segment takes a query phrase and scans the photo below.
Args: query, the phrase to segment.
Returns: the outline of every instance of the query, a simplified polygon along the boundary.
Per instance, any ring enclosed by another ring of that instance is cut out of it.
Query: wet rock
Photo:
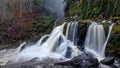
[[[113,64],[109,66],[112,68],[120,68],[114,64]]]
[[[80,58],[84,60],[91,58],[93,58],[95,57],[91,54],[93,53],[81,53],[83,54],[79,55]]]
[[[54,65],[60,65],[73,66],[82,66],[80,65],[84,62],[83,61],[79,56],[75,57],[73,59],[63,62],[54,63]]]
[[[97,59],[92,56],[93,55],[86,53],[84,53],[80,55],[75,57],[68,61],[55,63],[54,65],[59,65],[72,66],[75,68],[77,67],[78,68],[99,68],[99,63]]]
[[[95,58],[88,58],[90,59],[86,59],[85,62],[82,63],[82,68],[99,68],[99,63],[97,59]]]
[[[49,59],[51,58],[49,58],[43,61],[37,61],[37,58],[30,60],[25,62],[12,64],[10,65],[0,67],[1,68],[72,68],[70,66],[56,65],[52,64],[59,61],[60,60]]]
[[[119,68],[120,66],[120,60],[118,59],[115,60],[113,65],[117,67],[115,68]]]
[[[102,64],[108,65],[112,65],[114,62],[115,58],[113,57],[107,57],[99,62],[103,63]]]

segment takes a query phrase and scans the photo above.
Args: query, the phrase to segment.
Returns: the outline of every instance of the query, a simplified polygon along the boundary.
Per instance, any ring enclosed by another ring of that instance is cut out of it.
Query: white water
[[[26,42],[22,43],[19,47],[15,49],[11,49],[0,51],[0,55],[3,55],[1,56],[0,57],[0,65],[7,65],[17,63],[25,62],[31,60],[35,58],[38,58],[37,62],[38,61],[43,61],[48,58],[63,61],[68,60],[72,58],[81,54],[82,52],[76,47],[78,46],[75,46],[77,42],[77,37],[78,23],[76,22],[70,22],[72,23],[68,23],[66,31],[66,36],[64,36],[63,32],[64,26],[66,23],[63,24],[54,28],[51,34],[49,35],[45,35],[33,45],[28,47],[28,45],[26,48]],[[105,33],[104,28],[102,24],[99,24],[95,22],[92,22],[90,26],[89,27],[86,37],[85,44],[84,43],[85,49],[86,51],[91,52],[95,55],[98,59],[99,60],[103,59],[105,56],[104,54],[107,43],[113,26],[114,25],[113,23],[110,27],[109,25],[109,31],[106,39],[105,37]],[[68,46],[70,49],[71,47],[71,53],[70,58],[68,58],[66,57],[67,53]],[[47,39],[46,41],[43,41],[45,38]],[[105,65],[104,67],[106,68]],[[49,37],[47,38],[46,37]]]
[[[77,32],[78,28],[78,22],[70,22],[72,23],[68,23],[66,33],[66,38],[74,43],[74,45],[77,45],[78,44],[78,40],[76,39],[78,39],[77,34],[78,36],[78,30]]]
[[[42,42],[45,38],[51,36],[49,35],[45,35],[39,40],[38,41],[35,45],[40,46]]]
[[[106,39],[105,37],[105,33],[103,25],[96,22],[92,22],[88,29],[87,36],[86,34],[86,39],[84,44],[85,48],[86,51],[91,52],[95,55],[96,58],[97,56],[98,60],[102,60],[105,56],[105,50],[108,40],[110,36],[111,31],[114,24],[113,23],[110,27],[109,25],[109,31]]]
[[[111,32],[114,25],[114,23],[113,23],[109,26],[109,30],[107,38],[105,44],[104,42],[103,53],[105,54],[106,45],[107,45]]]
[[[72,42],[68,40],[67,39],[63,34],[63,30],[65,23],[63,25],[57,26],[57,27],[53,29],[52,33],[50,35],[46,35],[41,38],[38,42],[31,46],[24,48],[22,47],[25,47],[26,43],[25,42],[20,45],[21,46],[16,49],[13,49],[14,51],[15,52],[8,50],[10,52],[6,52],[4,57],[0,57],[1,58],[0,65],[7,65],[17,63],[25,62],[35,58],[36,58],[40,59],[37,61],[44,61],[44,59],[49,59],[47,58],[62,60],[64,61],[70,59],[75,56],[79,55],[82,52],[75,46],[74,46],[73,42]],[[72,53],[70,58],[66,58],[67,49],[69,46],[72,50],[71,53]],[[49,36],[49,37],[44,43],[42,40],[47,37]],[[62,40],[62,42],[58,41],[61,40]],[[4,55],[2,52],[1,55],[3,54]],[[6,56],[7,55],[9,56]]]
[[[66,31],[66,38],[68,39],[69,30],[70,26],[71,23],[68,23]]]

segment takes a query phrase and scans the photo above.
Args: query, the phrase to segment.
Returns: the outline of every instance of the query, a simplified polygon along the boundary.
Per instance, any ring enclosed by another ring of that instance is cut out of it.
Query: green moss
[[[115,1],[111,0],[66,0],[67,4],[66,8],[65,12],[66,10],[66,17],[71,16],[72,16],[76,15],[80,17],[80,19],[90,19],[99,18],[106,19],[110,19],[110,17],[119,16],[120,14],[119,9],[120,11],[119,3],[120,5],[120,0],[113,0]]]
[[[116,21],[110,36],[107,46],[106,50],[106,54],[109,56],[114,56],[118,58],[120,58],[120,20],[119,20],[117,21]]]
[[[40,4],[41,0],[32,0],[33,4],[38,5]]]
[[[110,38],[110,42],[112,45],[119,46],[120,48],[120,20],[116,22],[113,28]]]

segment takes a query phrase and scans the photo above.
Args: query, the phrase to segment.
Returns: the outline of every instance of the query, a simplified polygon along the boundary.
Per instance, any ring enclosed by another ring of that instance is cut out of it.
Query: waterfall
[[[1,57],[0,55],[0,65],[7,65],[16,63],[20,63],[28,61],[35,58],[39,59],[36,61],[46,61],[46,59],[52,59],[62,61],[69,60],[76,56],[77,56],[83,53],[83,52],[78,49],[80,37],[79,36],[79,24],[78,22],[74,22],[66,23],[66,22],[61,25],[56,27],[55,27],[51,33],[52,34],[42,36],[36,43],[30,46],[25,42],[21,44],[18,48],[11,50],[10,50],[4,54],[5,53],[0,51],[0,54],[6,57]],[[91,52],[99,60],[103,59],[105,56],[105,50],[108,40],[110,36],[111,31],[114,24],[111,23],[110,27],[109,25],[109,31],[107,36],[105,36],[105,32],[104,28],[102,24],[97,22],[91,22],[91,24],[89,26],[85,40],[84,45],[86,53],[87,52]],[[64,35],[63,31],[65,31],[65,25],[67,24],[65,35]],[[25,46],[28,45],[27,47]],[[45,39],[47,40],[44,40]]]
[[[85,41],[84,46],[85,46],[85,50],[88,52],[92,52],[98,59],[99,60],[103,59],[105,56],[105,49],[110,35],[113,25],[113,23],[110,27],[109,25],[109,31],[106,39],[105,34],[105,33],[103,25],[99,23],[95,22],[91,22],[91,24],[88,29]]]
[[[79,36],[78,31],[78,27],[79,23],[77,22],[70,22],[72,23],[68,23],[66,31],[66,37],[70,42],[71,40],[72,44],[76,46],[76,48],[77,48],[79,40],[78,34]],[[71,49],[69,48],[67,49],[67,53],[66,57],[71,57],[72,53],[71,55]],[[77,53],[76,51],[76,55],[80,54],[78,53],[80,52]]]
[[[109,26],[109,30],[107,38],[104,44],[103,51],[104,54],[105,52],[106,46],[108,42],[112,29],[114,25],[114,23],[113,23]]]
[[[72,23],[68,23],[66,33],[66,38],[74,43],[74,45],[78,45],[79,38],[78,35],[78,27],[79,23],[77,22],[70,22]]]
[[[26,42],[22,43],[16,50],[15,48],[15,53],[11,55],[13,56],[11,56],[2,58],[2,59],[7,58],[8,58],[8,59],[4,61],[6,62],[1,64],[7,65],[17,63],[28,61],[32,59],[37,58],[40,60],[38,61],[44,61],[44,59],[49,59],[47,58],[62,60],[67,60],[72,58],[82,53],[77,47],[77,46],[74,45],[76,33],[71,34],[73,35],[67,35],[69,36],[67,37],[72,36],[72,39],[70,39],[66,38],[66,37],[63,33],[64,26],[66,23],[63,24],[54,28],[50,35],[45,35],[42,37],[41,38],[41,39],[37,41],[34,45],[25,47],[27,45]],[[76,32],[78,31],[76,31],[77,27],[77,23],[69,23],[71,24],[70,27],[72,28],[66,29],[69,30],[70,31],[67,31],[66,30],[66,34],[70,34],[68,33],[67,32],[72,31],[70,30],[68,29],[71,29],[73,28],[73,31]],[[67,52],[68,47],[69,49],[70,47],[71,51],[70,50],[71,54],[69,58],[67,56],[66,58]],[[47,38],[45,37],[48,37],[46,41],[43,41],[43,39]]]
[[[26,57],[35,58],[33,57],[46,58],[46,57],[53,58],[58,58],[65,57],[59,53],[61,53],[62,52],[58,53],[57,53],[53,51],[55,49],[53,48],[57,46],[56,43],[60,42],[58,41],[60,37],[63,37],[62,32],[63,32],[64,24],[63,25],[56,27],[52,32],[49,38],[44,42],[43,43],[42,45],[41,42],[42,41],[38,41],[37,44],[39,43],[39,47],[38,45],[36,45],[38,46],[34,45],[23,50],[19,55],[19,56]],[[43,39],[45,37],[44,35]],[[65,40],[64,38],[63,41]]]

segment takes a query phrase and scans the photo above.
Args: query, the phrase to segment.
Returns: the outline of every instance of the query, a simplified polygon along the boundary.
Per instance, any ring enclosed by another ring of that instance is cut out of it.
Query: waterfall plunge
[[[110,35],[112,28],[114,24],[111,24],[111,26],[109,26],[109,30],[107,38],[105,38],[105,33],[103,25],[96,22],[92,22],[88,29],[85,42],[84,44],[85,48],[86,51],[89,52],[93,53],[95,56],[96,58],[97,56],[98,60],[100,60],[104,58],[105,56],[105,49]]]
[[[37,62],[38,61],[44,61],[44,59],[48,59],[48,58],[60,60],[62,59],[64,61],[72,58],[82,53],[75,45],[74,47],[74,42],[68,39],[63,35],[63,31],[65,23],[63,25],[57,26],[57,27],[53,29],[52,33],[50,35],[46,35],[44,36],[39,40],[38,41],[38,42],[31,46],[27,47],[24,46],[27,45],[25,42],[20,45],[20,48],[19,46],[16,50],[15,48],[15,53],[8,57],[4,57],[0,59],[8,58],[4,61],[5,60],[2,60],[2,64],[4,65],[8,65],[12,64],[25,62],[31,60],[35,58],[38,58]],[[68,47],[71,48],[71,54],[70,58],[67,58],[66,56]],[[75,25],[75,27],[73,27],[74,29],[73,31],[77,30],[75,29],[76,27],[75,23],[73,24],[72,25],[72,26],[68,26],[67,28],[70,28],[71,27]],[[45,38],[48,37],[48,39],[47,40],[43,42],[44,37]],[[69,34],[67,30],[66,32],[66,34]],[[75,35],[73,34],[74,36],[70,35],[70,36],[75,37]],[[66,29],[68,30],[70,29]],[[7,56],[7,53],[6,54]]]
[[[70,22],[72,23],[68,23],[66,31],[66,36],[64,36],[63,31],[65,23],[63,25],[57,26],[57,27],[53,29],[52,33],[50,35],[46,35],[44,36],[33,45],[28,47],[25,47],[26,43],[22,43],[19,48],[12,50],[7,51],[9,52],[4,51],[6,52],[0,52],[1,56],[2,54],[6,57],[2,57],[0,56],[1,60],[0,58],[0,65],[7,65],[11,64],[20,63],[31,60],[32,59],[36,58],[40,59],[37,61],[44,61],[44,59],[49,59],[47,58],[56,59],[60,59],[58,60],[62,59],[64,61],[72,58],[76,56],[81,54],[82,52],[74,45],[78,45],[78,40],[79,42],[78,38],[79,39],[77,35],[78,35],[78,23],[76,22]],[[106,46],[107,43],[113,26],[114,25],[113,23],[110,27],[109,25],[109,32],[107,38],[105,38],[105,34],[104,30],[103,25],[99,24],[95,22],[92,22],[90,26],[89,27],[86,37],[85,44],[84,43],[85,49],[85,51],[91,52],[100,60],[105,57],[104,54],[104,53]],[[67,52],[68,48],[72,49],[70,50],[70,54],[69,58],[65,56],[69,53]],[[42,41],[47,37],[48,37],[46,41]]]
[[[68,23],[67,28],[66,34],[66,38],[74,43],[74,45],[78,45],[79,38],[78,35],[78,27],[79,23],[77,22],[70,22],[72,23]]]

